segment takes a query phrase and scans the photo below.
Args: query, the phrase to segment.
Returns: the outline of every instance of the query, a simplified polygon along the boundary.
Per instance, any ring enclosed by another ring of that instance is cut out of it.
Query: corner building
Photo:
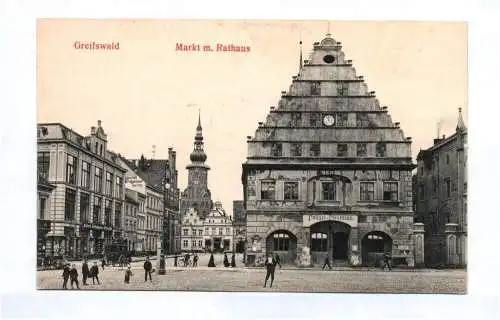
[[[314,49],[308,60],[299,60],[299,74],[294,77],[288,92],[282,91],[278,107],[272,107],[265,122],[260,123],[253,137],[247,137],[248,151],[247,161],[243,165],[244,206],[247,214],[247,265],[261,264],[267,251],[279,254],[283,263],[306,266],[322,264],[327,256],[336,265],[377,265],[385,251],[393,255],[395,264],[403,263],[411,267],[415,265],[411,172],[415,167],[411,158],[411,138],[405,136],[398,123],[393,122],[386,107],[381,107],[373,91],[369,90],[362,77],[357,75],[351,61],[346,59],[340,43],[327,34],[321,42],[314,43]]]

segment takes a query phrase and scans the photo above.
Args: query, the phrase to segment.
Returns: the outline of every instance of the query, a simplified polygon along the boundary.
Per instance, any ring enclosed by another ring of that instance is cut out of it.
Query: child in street
[[[130,282],[130,277],[134,275],[133,274],[131,270],[131,266],[129,264],[128,267],[126,271],[125,272],[125,277],[124,282],[127,284],[131,283]]]

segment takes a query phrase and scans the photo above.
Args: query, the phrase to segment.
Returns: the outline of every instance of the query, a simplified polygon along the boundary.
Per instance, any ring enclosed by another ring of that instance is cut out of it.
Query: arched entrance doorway
[[[311,262],[314,264],[322,264],[327,256],[332,261],[336,260],[347,261],[349,252],[349,244],[350,226],[344,223],[336,221],[322,221],[311,225],[310,230],[311,237],[310,242]]]
[[[294,234],[287,230],[276,230],[270,234],[266,239],[266,252],[272,252],[278,254],[282,263],[287,264],[294,264],[296,257],[297,239]]]
[[[373,231],[368,233],[363,237],[361,246],[362,254],[362,261],[363,265],[368,266],[379,266],[380,262],[383,258],[384,253],[392,254],[392,238],[387,234],[383,232],[379,231]]]

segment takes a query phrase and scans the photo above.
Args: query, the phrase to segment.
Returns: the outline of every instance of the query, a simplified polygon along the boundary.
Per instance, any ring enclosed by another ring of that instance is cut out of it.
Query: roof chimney
[[[98,127],[101,127],[101,123],[102,124],[101,120],[98,120],[97,123],[98,123]]]

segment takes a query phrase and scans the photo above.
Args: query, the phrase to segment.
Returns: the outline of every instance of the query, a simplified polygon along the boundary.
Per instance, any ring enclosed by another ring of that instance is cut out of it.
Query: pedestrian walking
[[[94,261],[93,265],[90,270],[90,274],[92,278],[93,284],[95,284],[95,280],[97,280],[98,285],[100,285],[99,276],[98,278],[99,271],[98,264],[97,266],[97,261]]]
[[[131,270],[131,267],[130,264],[125,272],[125,276],[124,281],[126,284],[129,284],[130,280],[130,277],[134,275],[133,274]]]
[[[226,253],[224,253],[224,259],[223,261],[224,267],[227,267],[225,268],[229,267],[230,263],[229,265],[229,261]]]
[[[195,253],[194,257],[193,258],[193,267],[197,267],[197,263],[199,258],[197,254]]]
[[[79,287],[78,277],[78,274],[77,269],[75,264],[73,264],[71,269],[70,272],[70,278],[71,288],[74,289],[74,288],[73,284],[76,283],[76,284],[77,289],[81,289]]]
[[[392,270],[391,265],[391,258],[389,254],[390,253],[384,253],[383,258],[383,263],[382,270],[385,270],[386,265],[387,266],[390,272]]]
[[[63,271],[62,278],[63,276],[63,289],[67,289],[67,283],[70,276],[70,271],[69,264],[66,263],[64,266]]]
[[[271,288],[274,281],[274,277],[276,266],[278,264],[281,270],[281,265],[279,260],[279,256],[268,253],[265,262],[266,269],[267,269],[264,287],[266,287],[269,276],[271,279],[270,286]]]
[[[87,279],[89,275],[89,268],[88,266],[87,259],[85,259],[82,265],[82,282],[85,287],[87,284]]]
[[[324,261],[324,264],[322,268],[324,270],[327,265],[330,268],[328,269],[332,269],[332,267],[330,263],[329,257],[327,254]]]
[[[215,263],[214,262],[214,258],[213,253],[211,253],[208,265],[208,267],[216,267]]]
[[[102,270],[104,270],[106,263],[106,259],[104,256],[101,262]]]
[[[235,253],[232,254],[231,263],[231,267],[234,267],[232,268],[236,267],[235,257]]]
[[[149,257],[146,257],[146,261],[144,263],[144,267],[143,265],[145,272],[145,282],[147,282],[148,275],[151,282],[152,282],[152,276],[151,278],[152,269],[152,265],[149,259]]]
[[[187,267],[188,266],[190,261],[190,257],[189,253],[186,253],[184,257],[184,267]]]

